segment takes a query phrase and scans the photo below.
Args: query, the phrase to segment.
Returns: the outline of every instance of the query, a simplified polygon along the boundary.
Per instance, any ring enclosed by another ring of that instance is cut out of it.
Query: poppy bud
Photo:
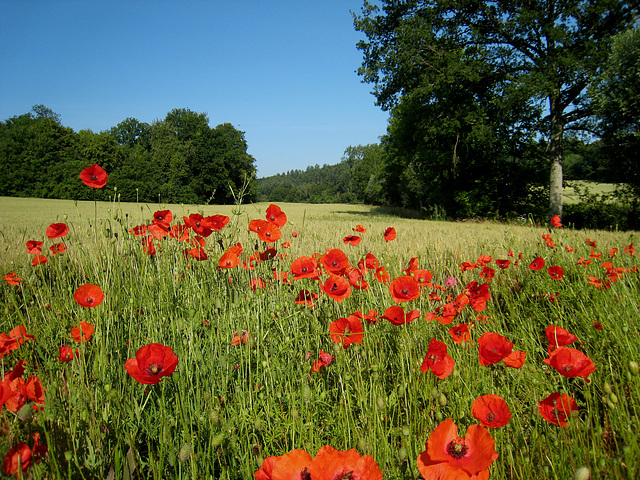
[[[19,419],[23,421],[27,421],[31,419],[33,415],[33,405],[29,402],[27,402],[18,410],[17,415]]]
[[[192,451],[192,444],[187,442],[182,445],[179,451],[178,455],[179,461],[183,462],[187,461],[191,455]]]
[[[385,408],[385,400],[382,396],[379,396],[376,398],[376,402],[378,409],[382,409],[381,410]]]
[[[633,361],[629,361],[629,369],[630,373],[634,375],[638,375],[640,368],[637,362]]]
[[[590,480],[591,476],[591,474],[589,468],[585,466],[584,466],[577,469],[574,475],[574,480]]]
[[[612,389],[610,384],[607,382],[605,382],[604,387],[603,387],[606,394],[610,394],[612,393]]]
[[[610,393],[609,395],[610,401],[614,404],[618,403],[618,399],[616,395],[614,393]]]
[[[401,447],[398,453],[398,454],[400,461],[406,461],[408,457],[407,449],[405,447]]]
[[[307,385],[306,384],[303,386],[302,393],[302,397],[304,402],[307,403],[309,402],[312,396],[312,392],[311,388]]]
[[[222,444],[225,438],[225,437],[224,433],[219,433],[213,437],[211,441],[211,445],[214,447],[216,447]]]
[[[447,398],[444,393],[441,393],[438,398],[438,401],[439,405],[443,407],[446,406],[448,401]]]

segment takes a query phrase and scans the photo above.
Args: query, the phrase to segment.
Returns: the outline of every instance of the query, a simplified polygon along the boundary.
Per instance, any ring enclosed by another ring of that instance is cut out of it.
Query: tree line
[[[247,153],[247,144],[243,133],[227,122],[210,128],[207,115],[182,108],[171,110],[164,119],[149,124],[133,118],[127,118],[109,130],[96,133],[89,130],[76,131],[62,125],[60,116],[44,105],[37,105],[28,113],[12,117],[0,123],[0,196],[109,200],[115,193],[121,201],[181,203],[232,203],[241,190],[248,201],[256,198],[255,159]],[[80,170],[95,163],[108,171],[109,178],[106,188],[97,191],[84,188],[78,177]]]

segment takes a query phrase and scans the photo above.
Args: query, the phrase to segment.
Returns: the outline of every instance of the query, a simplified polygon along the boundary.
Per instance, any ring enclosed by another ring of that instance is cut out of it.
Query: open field
[[[27,448],[33,459],[21,465],[32,478],[225,478],[252,478],[265,459],[300,449],[313,456],[325,445],[366,455],[369,471],[341,456],[332,478],[381,478],[413,479],[447,467],[445,478],[568,479],[588,468],[593,478],[636,479],[640,474],[640,373],[640,290],[638,232],[577,231],[485,222],[437,222],[411,219],[369,206],[279,204],[287,219],[277,229],[283,237],[271,242],[264,232],[277,232],[266,217],[267,203],[236,206],[166,206],[0,198],[0,275],[14,271],[19,280],[0,284],[0,359],[4,381],[0,390],[0,456],[5,457],[4,472],[18,469],[17,450]],[[206,236],[202,225],[183,230],[184,218],[194,213],[229,216],[228,224]],[[149,229],[157,209],[174,213],[165,233]],[[66,236],[47,238],[46,227],[60,221],[69,227]],[[441,445],[438,433],[451,423],[457,424],[459,432]],[[477,400],[488,394],[501,397],[509,408],[509,416],[495,398],[481,409]],[[37,249],[27,252],[27,241],[43,241],[40,265]],[[94,292],[78,294],[79,286],[97,285],[105,298]],[[427,441],[442,454],[437,458],[425,454]],[[66,251],[54,256],[49,247],[64,242]],[[259,231],[249,231],[250,221],[265,220]],[[308,466],[314,480],[321,458]],[[344,242],[350,234],[361,238],[356,246]],[[146,356],[150,348],[162,349],[162,355]],[[389,227],[394,227],[397,237],[383,237]],[[304,465],[287,477],[299,478]]]
[[[574,187],[577,186],[583,194],[587,189],[591,194],[600,195],[613,193],[616,188],[616,184],[585,181],[567,181],[567,186],[565,186],[563,194],[563,202],[566,204],[573,204],[577,203],[581,200]]]

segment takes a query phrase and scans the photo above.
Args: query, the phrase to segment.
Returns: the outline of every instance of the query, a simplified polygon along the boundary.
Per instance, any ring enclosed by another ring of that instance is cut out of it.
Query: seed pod
[[[179,451],[178,455],[179,461],[183,462],[187,461],[191,455],[192,451],[192,447],[191,443],[187,442],[182,445]]]
[[[637,362],[635,361],[629,361],[629,370],[632,375],[638,375],[640,368]]]
[[[577,469],[574,475],[574,480],[590,480],[591,478],[591,474],[589,468],[585,466],[584,466]]]
[[[216,447],[222,444],[225,439],[225,434],[221,432],[213,437],[211,440],[211,445],[214,447]]]

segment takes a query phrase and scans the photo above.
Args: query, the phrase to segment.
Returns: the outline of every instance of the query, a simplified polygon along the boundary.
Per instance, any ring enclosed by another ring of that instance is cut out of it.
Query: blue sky
[[[106,0],[0,0],[0,120],[29,112],[34,105],[43,104],[60,115],[63,124],[76,130],[104,131],[130,116],[149,123],[164,118],[173,107],[208,113],[210,126],[228,122],[245,132],[249,153],[255,157],[259,177],[317,164],[338,164],[347,146],[374,143],[386,132],[388,114],[375,106],[370,84],[363,84],[356,73],[363,56],[354,46],[363,34],[354,30],[350,10],[361,13],[362,0],[180,1]]]

